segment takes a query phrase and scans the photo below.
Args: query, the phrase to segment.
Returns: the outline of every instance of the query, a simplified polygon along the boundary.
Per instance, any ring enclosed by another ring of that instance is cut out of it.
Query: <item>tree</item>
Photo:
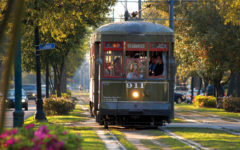
[[[67,57],[71,51],[77,50],[81,51],[83,49],[79,49],[81,43],[86,34],[86,30],[88,26],[96,26],[100,23],[105,20],[105,14],[109,11],[110,7],[115,4],[115,0],[73,0],[72,1],[66,0],[44,0],[38,1],[26,0],[24,23],[24,28],[22,33],[23,53],[22,55],[24,59],[23,62],[23,68],[27,71],[35,70],[35,49],[33,44],[34,30],[35,25],[40,27],[40,33],[41,43],[55,43],[56,49],[52,51],[46,52],[42,56],[42,66],[44,67],[44,63],[46,59],[51,60],[50,64],[53,68],[56,79],[56,87],[58,96],[62,95],[61,94],[61,82],[62,76],[65,66]],[[4,5],[4,1],[0,3]]]
[[[220,7],[216,1],[201,1],[191,6],[185,6],[183,13],[184,20],[178,23],[181,28],[176,28],[178,29],[177,33],[180,33],[177,38],[176,43],[180,44],[176,50],[178,54],[178,60],[182,66],[188,68],[189,70],[191,69],[201,77],[210,81],[215,87],[216,91],[216,94],[218,97],[222,79],[223,79],[225,72],[232,71],[238,68],[240,59],[240,55],[238,50],[239,44],[239,28],[234,26],[231,24],[224,24],[225,19],[220,15]]]
[[[175,36],[176,34],[175,43],[175,55],[178,67],[178,75],[184,78],[191,76],[198,76],[206,80],[211,82],[216,87],[217,91],[221,85],[223,80],[228,81],[230,74],[235,71],[239,69],[240,62],[239,39],[239,28],[230,23],[226,23],[226,18],[221,14],[227,10],[226,5],[222,5],[225,3],[219,3],[226,1],[216,0],[211,0],[207,1],[205,0],[201,0],[194,3],[175,3],[175,18],[179,18],[175,20]],[[157,5],[153,5],[153,7],[157,8],[157,14],[162,11],[161,15],[168,12],[167,6],[163,7],[157,7]],[[167,13],[166,17],[169,15]],[[230,2],[234,2],[233,0]]]
[[[221,15],[223,15],[225,19],[225,23],[232,23],[233,25],[240,26],[240,0],[220,0],[218,1],[221,6],[225,8],[221,10]]]

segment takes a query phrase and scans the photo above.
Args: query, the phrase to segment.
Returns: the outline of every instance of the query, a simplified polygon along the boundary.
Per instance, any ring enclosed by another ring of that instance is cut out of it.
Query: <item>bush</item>
[[[225,97],[223,100],[223,107],[226,111],[231,112],[240,112],[240,97]]]
[[[75,101],[70,100],[64,97],[58,98],[60,97],[51,97],[49,98],[45,98],[43,104],[44,112],[48,115],[63,115],[67,114],[75,108]]]
[[[80,145],[81,143],[81,139],[80,135],[75,134],[71,133],[71,134],[64,130],[64,128],[60,126],[52,126],[43,125],[38,128],[33,127],[36,125],[32,124],[30,124],[20,128],[16,128],[9,130],[9,129],[4,131],[0,136],[0,149],[3,150],[29,150],[27,149],[35,150],[52,149],[56,150],[75,149],[81,149]]]
[[[207,96],[197,95],[193,101],[193,105],[196,107],[209,107],[216,108],[216,98],[212,96]]]

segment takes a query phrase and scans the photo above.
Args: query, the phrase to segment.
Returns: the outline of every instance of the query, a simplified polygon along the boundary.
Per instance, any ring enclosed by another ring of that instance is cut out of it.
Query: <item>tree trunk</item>
[[[61,91],[62,93],[66,93],[67,92],[67,88],[66,75],[66,71],[65,64],[62,71],[61,84]]]
[[[53,68],[54,72],[54,78],[53,91],[52,90],[53,94],[56,94],[57,88],[57,75],[56,70],[53,66],[54,70]]]
[[[236,90],[236,96],[239,97],[240,97],[240,72],[238,72],[237,75]]]
[[[200,95],[200,92],[202,88],[202,79],[203,78],[199,77],[198,90],[198,95]]]
[[[235,73],[232,73],[231,77],[230,78],[230,82],[228,86],[228,89],[227,96],[232,96],[233,94],[233,92],[235,84],[235,77],[236,77]]]
[[[236,72],[232,74],[228,88],[228,92],[227,95],[230,96],[236,97],[240,97],[240,72]]]
[[[194,77],[192,75],[191,86],[191,101],[193,101],[194,97]]]

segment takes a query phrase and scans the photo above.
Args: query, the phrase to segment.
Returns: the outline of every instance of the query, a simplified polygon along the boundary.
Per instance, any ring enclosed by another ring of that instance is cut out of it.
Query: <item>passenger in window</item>
[[[138,77],[137,68],[137,66],[136,66],[132,64],[131,63],[130,69],[127,75],[127,79],[133,79]]]
[[[120,59],[118,56],[114,61],[114,76],[120,76],[121,74],[121,64]]]
[[[157,76],[162,75],[163,71],[163,60],[162,62],[161,56],[157,56],[156,61],[156,66],[154,75]]]
[[[156,60],[157,62],[156,58],[152,57],[150,62],[149,65],[149,76],[153,76],[155,74],[156,64]]]
[[[105,75],[110,76],[112,73],[111,74],[112,70],[110,63],[106,63],[105,74]]]

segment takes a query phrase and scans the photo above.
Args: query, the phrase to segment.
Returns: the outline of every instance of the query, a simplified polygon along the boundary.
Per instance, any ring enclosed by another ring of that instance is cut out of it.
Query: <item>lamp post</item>
[[[45,114],[43,110],[43,103],[41,91],[41,81],[40,64],[40,49],[39,34],[39,30],[37,25],[35,28],[35,41],[36,63],[36,81],[37,93],[37,97],[36,108],[37,110],[35,114],[35,119],[39,121],[45,121],[46,119]]]
[[[20,36],[19,34],[18,47],[15,63],[15,111],[13,113],[13,127],[21,127],[23,125],[24,119],[24,113],[22,109],[22,103],[21,105],[22,97],[22,86],[21,63],[21,43]]]

